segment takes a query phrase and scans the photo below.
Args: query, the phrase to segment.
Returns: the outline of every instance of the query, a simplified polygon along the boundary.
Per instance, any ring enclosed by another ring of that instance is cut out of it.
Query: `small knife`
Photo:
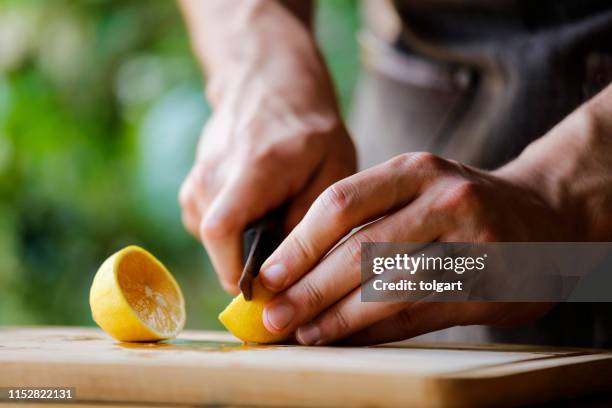
[[[247,301],[252,299],[252,282],[258,274],[263,263],[274,251],[281,244],[283,237],[283,213],[282,209],[278,209],[269,213],[264,217],[249,225],[243,234],[242,238],[244,267],[239,282],[239,287],[244,297]]]

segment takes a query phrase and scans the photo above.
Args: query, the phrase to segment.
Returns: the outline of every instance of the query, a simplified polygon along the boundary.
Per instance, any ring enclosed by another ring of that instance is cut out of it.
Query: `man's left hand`
[[[263,317],[266,328],[275,333],[288,333],[296,331],[296,340],[305,345],[321,345],[347,338],[353,343],[368,344],[393,341],[456,325],[476,324],[511,325],[536,318],[550,309],[551,304],[516,304],[467,302],[463,303],[432,303],[360,302],[361,242],[432,242],[563,241],[570,235],[561,215],[541,193],[501,175],[480,170],[427,153],[409,153],[335,183],[316,200],[304,218],[262,267],[261,283],[279,294],[266,306]],[[345,241],[340,242],[352,229],[369,223]]]

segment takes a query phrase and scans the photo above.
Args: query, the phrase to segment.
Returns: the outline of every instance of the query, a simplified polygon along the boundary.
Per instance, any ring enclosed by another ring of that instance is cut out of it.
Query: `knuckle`
[[[387,162],[392,168],[397,169],[405,169],[405,168],[410,166],[413,162],[413,153],[404,153],[394,157]]]
[[[258,146],[247,148],[247,153],[250,157],[251,161],[257,165],[263,165],[272,162],[276,161],[279,157],[279,153],[278,148],[273,145],[267,145],[263,146]]]
[[[302,132],[299,132],[295,137],[296,142],[300,147],[300,151],[321,151],[325,145],[326,137],[327,135],[323,129],[313,128],[315,129],[308,129]]]
[[[415,320],[413,315],[409,309],[404,309],[395,315],[394,319],[397,326],[404,329],[409,329],[415,327]]]
[[[199,229],[199,234],[201,238],[203,241],[207,241],[213,239],[215,239],[218,234],[216,229],[209,225],[204,222],[201,222]]]
[[[474,182],[465,180],[455,184],[449,189],[443,201],[443,206],[445,210],[460,211],[465,211],[470,212],[476,209],[480,198],[480,187]]]
[[[440,157],[428,152],[415,152],[411,153],[405,153],[395,157],[387,163],[394,169],[403,172],[418,171],[428,173],[439,173],[448,169],[452,164],[448,161]]]
[[[596,135],[600,133],[600,124],[598,120],[597,121],[598,116],[595,112],[597,106],[592,102],[586,104],[580,109],[575,112],[571,115],[573,120],[574,125],[579,133],[587,135]]]
[[[413,166],[421,169],[432,170],[440,170],[445,169],[446,161],[438,156],[428,152],[419,152],[410,154],[409,160]]]
[[[362,250],[361,242],[356,239],[352,238],[347,241],[346,249],[348,260],[351,264],[361,264]]]
[[[231,217],[226,217],[222,219],[217,220],[213,223],[208,221],[204,218],[200,225],[199,231],[201,239],[205,241],[216,240],[227,236],[232,233],[236,229]]]
[[[313,248],[302,238],[296,235],[293,240],[296,259],[311,259],[315,258],[315,252]]]
[[[193,202],[205,197],[211,191],[210,187],[214,181],[213,179],[215,174],[209,164],[208,164],[203,161],[200,161],[195,164],[183,182],[183,183],[179,192],[179,202],[183,205],[189,204],[190,201]]]
[[[480,242],[498,242],[502,241],[502,237],[497,229],[489,225],[484,225],[480,230],[477,239]]]
[[[315,282],[309,279],[305,279],[302,284],[302,288],[306,303],[310,309],[318,309],[323,305],[324,301],[324,297],[322,292]]]
[[[346,243],[346,248],[348,261],[353,265],[358,264],[356,265],[361,265],[362,253],[362,242],[368,242],[367,240],[363,240],[355,237],[349,239]]]
[[[335,331],[339,334],[345,334],[351,331],[351,327],[349,321],[340,307],[334,307],[330,312],[330,317],[335,327]]]
[[[355,201],[356,191],[348,182],[337,182],[325,190],[321,197],[322,206],[324,211],[332,211],[335,217],[343,218],[352,207],[352,205]]]
[[[472,201],[478,198],[479,192],[479,186],[475,183],[471,181],[461,181],[454,186],[452,190],[453,194],[463,201]]]
[[[203,187],[208,183],[210,176],[212,172],[212,166],[207,160],[201,159],[194,166],[189,176],[190,181],[195,184],[199,185]]]
[[[197,238],[198,236],[199,238],[198,232],[199,234],[198,228],[197,221],[190,215],[186,212],[182,212],[181,219],[184,226],[187,230],[188,231]]]
[[[348,260],[354,265],[360,265],[362,260],[363,250],[362,244],[367,243],[372,243],[377,241],[366,231],[360,231],[352,237],[346,241],[346,250],[348,254]]]
[[[178,198],[179,203],[182,208],[188,208],[192,203],[192,191],[191,183],[188,177],[183,183],[179,191]]]

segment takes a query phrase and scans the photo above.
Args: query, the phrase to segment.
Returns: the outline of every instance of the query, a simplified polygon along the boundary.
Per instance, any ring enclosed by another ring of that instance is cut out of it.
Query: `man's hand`
[[[602,121],[593,114],[598,108],[589,106],[571,116],[548,135],[532,145],[514,162],[495,172],[486,172],[425,153],[404,154],[385,163],[335,183],[317,199],[304,218],[264,264],[260,276],[263,285],[279,293],[264,309],[264,323],[270,332],[295,333],[301,344],[320,345],[347,338],[351,343],[368,344],[397,340],[456,325],[478,324],[513,325],[534,319],[547,311],[552,304],[510,303],[392,303],[360,301],[361,242],[419,242],[556,241],[601,239],[602,224],[611,226],[610,214],[605,209],[612,196],[612,143],[600,133],[611,130],[608,116]],[[341,241],[351,230],[364,224],[368,224],[345,241]]]
[[[319,194],[329,185],[355,172],[356,160],[354,147],[341,119],[330,78],[304,22],[308,20],[306,16],[300,21],[278,1],[260,0],[229,2],[222,0],[201,1],[183,0],[182,4],[190,26],[195,50],[208,72],[207,91],[214,112],[204,129],[198,148],[196,160],[180,191],[179,197],[184,224],[189,231],[203,242],[225,289],[235,294],[242,265],[241,235],[246,226],[280,205],[287,205],[285,227],[288,232],[296,225]]]
[[[325,188],[355,171],[355,157],[353,145],[340,119],[335,113],[316,101],[310,107],[297,107],[289,102],[282,92],[270,92],[265,83],[258,80],[245,85],[225,98],[205,127],[200,143],[196,161],[181,189],[179,198],[183,211],[183,221],[188,230],[203,242],[226,290],[235,293],[242,265],[241,250],[241,236],[246,225],[285,202],[289,202],[286,218],[286,231],[290,231],[304,215],[311,204]],[[302,93],[304,100],[309,96]]]
[[[376,326],[365,334],[369,342],[390,341],[453,325],[472,323],[502,324],[513,323],[524,317],[525,308],[516,308],[512,305],[466,303],[462,307],[449,303],[419,303],[413,304],[377,302],[362,303],[360,299],[361,242],[416,242],[543,241],[560,239],[569,236],[559,214],[537,193],[496,176],[426,153],[413,153],[399,156],[383,164],[350,177],[334,184],[317,199],[303,220],[263,266],[260,280],[271,290],[284,292],[267,305],[264,314],[264,324],[272,332],[297,331],[296,337],[303,345],[324,344],[341,339],[371,325]],[[327,254],[351,229],[372,222],[354,234]],[[536,313],[544,312],[548,307],[527,309]]]

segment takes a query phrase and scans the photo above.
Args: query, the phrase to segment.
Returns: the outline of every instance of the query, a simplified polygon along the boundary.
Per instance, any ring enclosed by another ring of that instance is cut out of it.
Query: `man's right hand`
[[[196,160],[180,191],[180,199],[184,224],[191,233],[202,241],[224,288],[236,294],[242,263],[241,235],[246,226],[277,207],[287,204],[285,224],[287,233],[297,224],[315,199],[326,187],[356,171],[355,149],[340,116],[330,77],[318,51],[310,27],[311,2],[307,0],[180,0],[191,36],[194,51],[206,72],[208,98],[215,112],[204,128],[198,148]]]
[[[268,77],[266,71],[252,72],[246,71],[233,74],[230,87],[225,86],[220,98],[215,98],[217,105],[201,136],[194,165],[183,184],[179,195],[184,225],[206,248],[223,286],[228,292],[237,293],[237,285],[242,266],[241,235],[248,224],[284,203],[288,203],[285,225],[287,233],[299,222],[311,204],[326,187],[356,171],[355,150],[336,108],[334,96],[326,76],[319,80],[310,76],[300,78],[281,78],[288,73],[280,71]]]

